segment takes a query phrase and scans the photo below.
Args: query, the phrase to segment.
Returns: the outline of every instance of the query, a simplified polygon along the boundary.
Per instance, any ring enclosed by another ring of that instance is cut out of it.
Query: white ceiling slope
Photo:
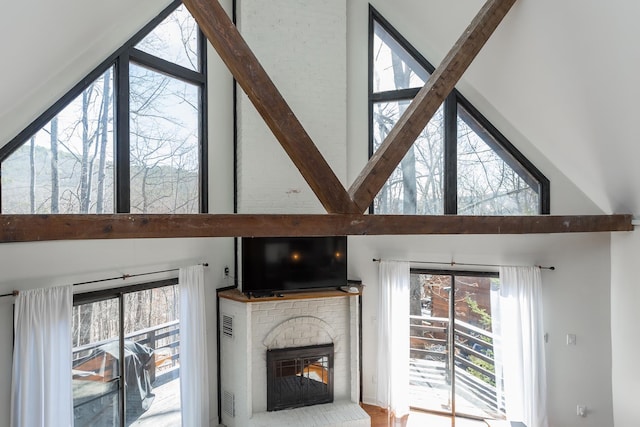
[[[611,0],[606,2],[595,0],[517,0],[513,8],[465,74],[459,87],[482,111],[495,109],[499,117],[489,117],[499,128],[512,127],[559,169],[605,213],[630,213],[640,216],[640,168],[635,166],[640,157],[640,137],[634,126],[640,115],[640,49],[637,44],[640,39],[640,2],[633,0]],[[430,60],[437,65],[483,4],[483,0],[374,0],[396,26],[402,21],[402,32]],[[483,102],[490,104],[488,109],[476,104]],[[500,126],[501,118],[508,124]]]
[[[633,0],[517,0],[516,4],[467,72],[461,84],[464,94],[474,103],[486,103],[486,111],[496,111],[496,117],[489,117],[500,128],[512,129],[561,171],[605,213],[632,213],[640,216],[640,168],[635,166],[640,154],[640,142],[635,127],[639,114],[640,85],[637,81],[640,69],[640,27],[636,22],[640,14],[640,2]],[[4,5],[0,20],[0,56],[3,64],[0,83],[0,146],[5,143],[138,29],[168,4],[170,0],[19,0]],[[440,61],[482,5],[482,0],[371,0],[376,6],[433,63]]]
[[[150,20],[169,4],[171,0],[19,0],[4,2],[0,16],[0,55],[2,66],[0,74],[0,147],[6,143],[83,77],[139,30],[143,24]]]

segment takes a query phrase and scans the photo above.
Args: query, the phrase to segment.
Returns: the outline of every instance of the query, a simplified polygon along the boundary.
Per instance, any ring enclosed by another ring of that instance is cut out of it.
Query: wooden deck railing
[[[179,320],[169,322],[139,330],[133,332],[125,335],[125,340],[130,340],[146,346],[154,350],[165,348],[170,349],[171,355],[171,363],[173,367],[179,358]],[[105,344],[111,343],[114,339],[107,339],[72,348],[72,359],[74,363],[86,357],[95,349]],[[156,356],[156,366],[160,363]]]
[[[481,403],[488,410],[498,413],[504,404],[498,405],[498,397],[496,387],[496,376],[494,370],[495,363],[492,333],[465,322],[457,321],[454,324],[454,346],[455,350],[454,361],[456,368],[456,393],[466,395]],[[448,347],[449,319],[429,316],[410,316],[410,357],[416,362],[423,360],[428,361],[441,362],[441,366],[431,363],[412,363],[411,375],[435,378],[440,377],[445,384],[450,385]]]

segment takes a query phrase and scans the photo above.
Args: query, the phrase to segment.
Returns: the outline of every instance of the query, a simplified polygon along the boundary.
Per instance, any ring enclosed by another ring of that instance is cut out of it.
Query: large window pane
[[[443,198],[443,112],[441,107],[418,137],[409,151],[374,200],[374,211],[379,214],[442,214],[444,209]],[[378,149],[405,109],[410,101],[397,101],[374,104],[374,121],[373,125],[374,145],[374,151]]]
[[[136,380],[128,382],[125,389],[127,406],[126,425],[145,426],[179,426],[181,422],[179,363],[179,302],[178,285],[173,285],[130,293],[124,295],[124,314],[125,345],[129,356],[127,375]]]
[[[449,363],[450,345],[449,334],[450,330],[449,309],[450,300],[449,292],[452,280],[450,276],[412,273],[410,283],[410,349],[409,368],[410,372],[409,399],[410,406],[436,412],[450,412],[452,408],[451,368]]]
[[[2,214],[85,213],[110,213],[114,212],[113,193],[114,171],[113,162],[113,72],[109,69],[31,138],[2,162]]]
[[[494,337],[492,329],[491,292],[492,286],[498,286],[499,279],[492,277],[460,276],[455,275],[455,285],[454,319],[455,365],[454,363],[456,412],[481,418],[504,418],[504,414],[499,410],[505,405],[498,401],[498,394],[496,388],[496,381],[494,351]]]
[[[131,213],[199,213],[199,114],[198,110],[199,90],[196,86],[137,65],[132,65],[130,81],[131,99],[131,138],[130,142],[131,204]]]
[[[527,174],[520,174],[498,154],[505,154],[493,137],[480,126],[463,108],[459,106],[460,112],[458,120],[458,214],[465,215],[534,215],[539,213],[539,200],[538,193],[525,179],[534,184]]]
[[[73,311],[73,327],[72,332],[73,354],[72,375],[74,411],[74,427],[88,426],[111,427],[120,426],[118,390],[120,378],[119,359],[119,304],[117,298],[74,306]]]
[[[425,214],[429,215],[450,214],[473,215],[534,215],[549,212],[548,180],[514,147],[454,89],[444,101],[444,112],[439,110],[373,201],[373,212],[380,214]],[[372,8],[370,18],[372,33],[369,101],[371,118],[371,152],[375,152],[415,96],[428,80],[433,67],[388,23]],[[443,127],[446,115],[447,127]]]
[[[412,88],[418,88],[423,86],[428,78],[428,73],[381,25],[376,22],[374,24],[374,69],[373,78],[374,92],[378,92]]]
[[[136,48],[166,60],[177,64],[195,71],[199,71],[198,52],[198,28],[195,21],[185,7],[181,5],[138,44],[137,43]]]

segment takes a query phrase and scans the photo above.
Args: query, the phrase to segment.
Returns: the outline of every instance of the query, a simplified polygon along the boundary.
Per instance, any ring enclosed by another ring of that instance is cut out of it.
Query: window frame
[[[526,182],[537,182],[539,215],[550,215],[550,180],[538,169],[454,87],[443,103],[444,125],[443,194],[444,200],[443,215],[457,215],[457,132],[458,106],[462,107],[469,115],[491,138],[483,140],[494,152]],[[368,154],[370,159],[374,152],[374,105],[378,103],[413,99],[422,87],[414,88],[374,92],[374,58],[375,24],[379,25],[420,65],[431,75],[436,70],[423,55],[419,52],[371,5],[369,5],[368,48],[368,103],[369,139]],[[369,208],[369,214],[375,214],[373,201]]]
[[[500,279],[499,271],[475,270],[464,270],[452,269],[432,268],[416,267],[410,266],[410,276],[422,274],[436,276],[448,276],[451,281],[450,298],[448,302],[449,308],[449,314],[447,318],[450,323],[449,333],[451,338],[447,345],[451,344],[455,338],[455,332],[453,331],[457,318],[455,314],[456,282],[456,277],[467,277],[490,278],[495,278]],[[447,356],[451,368],[450,373],[455,374],[457,369],[465,369],[457,367],[455,360],[456,353],[451,350]],[[442,411],[441,413],[446,415],[470,418],[474,415],[457,413],[454,405],[452,412]],[[453,400],[457,399],[455,392],[455,384],[452,390]]]
[[[94,291],[90,291],[73,294],[73,307],[113,299],[117,299],[119,307],[118,311],[119,315],[118,323],[119,372],[126,372],[124,348],[125,330],[124,295],[131,293],[170,286],[178,285],[178,277],[167,279],[124,286]],[[125,426],[126,422],[126,404],[125,381],[118,380],[118,406],[120,426]]]
[[[141,41],[182,4],[182,0],[175,0],[98,66],[89,73],[24,129],[0,149],[0,174],[2,162],[28,141],[97,79],[103,75],[109,68],[113,67],[114,125],[114,213],[130,213],[130,109],[129,70],[132,63],[196,86],[199,90],[199,123],[198,127],[199,147],[199,213],[208,213],[208,105],[207,84],[207,40],[198,26],[198,72],[134,48]],[[0,190],[0,214],[2,211],[2,194]]]

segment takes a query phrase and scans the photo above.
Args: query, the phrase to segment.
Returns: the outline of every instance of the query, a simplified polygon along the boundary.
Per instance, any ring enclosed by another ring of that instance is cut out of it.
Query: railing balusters
[[[457,376],[464,384],[465,388],[494,411],[498,412],[497,395],[495,384],[496,380],[496,374],[471,360],[471,356],[494,366],[493,349],[493,334],[480,328],[465,322],[456,321],[454,326],[455,340],[455,360],[457,367]],[[410,320],[410,355],[415,360],[442,360],[448,353],[446,347],[446,335],[450,319],[444,318],[411,315]],[[414,364],[415,374],[436,368],[425,365]],[[468,367],[487,379],[481,378],[467,371]]]

